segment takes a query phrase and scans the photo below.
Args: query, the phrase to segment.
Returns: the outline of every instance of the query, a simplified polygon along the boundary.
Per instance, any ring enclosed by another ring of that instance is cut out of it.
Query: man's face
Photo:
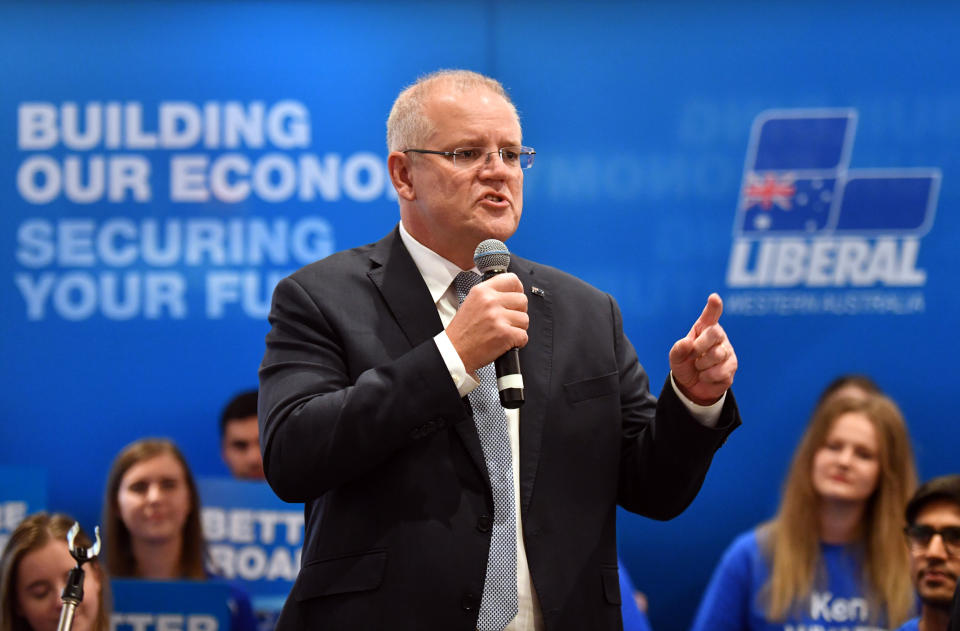
[[[951,554],[941,535],[933,535],[925,547],[911,541],[911,572],[920,599],[926,605],[941,608],[950,608],[960,569],[960,549]],[[948,500],[934,500],[924,506],[917,515],[913,525],[930,527],[938,530],[947,527],[960,527],[960,506]]]
[[[522,212],[523,170],[518,167],[507,167],[496,153],[477,165],[466,168],[455,166],[450,158],[437,155],[407,153],[413,198],[406,200],[402,209],[405,228],[419,241],[441,255],[465,268],[473,267],[472,258],[476,244],[488,238],[506,240],[515,232]],[[420,149],[447,151],[467,147],[481,147],[488,151],[522,144],[521,128],[512,108],[502,97],[486,89],[458,92],[440,84],[425,100],[424,110],[433,124],[433,132]]]
[[[251,416],[245,418],[229,420],[225,426],[222,442],[222,458],[236,478],[264,480],[264,475],[259,444],[258,416]]]

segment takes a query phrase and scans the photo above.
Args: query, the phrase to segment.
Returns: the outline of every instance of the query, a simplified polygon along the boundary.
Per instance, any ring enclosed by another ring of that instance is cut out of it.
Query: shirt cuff
[[[670,376],[670,382],[675,393],[694,418],[703,425],[711,428],[715,427],[719,419],[726,396],[726,391],[717,402],[706,406],[697,404],[692,401],[683,394],[678,387],[671,371]]]
[[[452,343],[444,330],[433,338],[451,377],[461,397],[465,397],[480,384],[472,375],[468,374],[462,361]]]

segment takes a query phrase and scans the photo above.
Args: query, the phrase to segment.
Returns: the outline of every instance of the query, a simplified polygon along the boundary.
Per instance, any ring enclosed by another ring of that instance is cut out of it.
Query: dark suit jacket
[[[301,571],[281,615],[278,629],[474,629],[486,565],[493,503],[479,441],[466,399],[460,398],[432,337],[443,329],[437,310],[416,267],[395,230],[379,242],[337,254],[307,266],[282,281],[275,291],[260,378],[260,424],[266,477],[277,494],[286,501],[306,501],[306,531]],[[526,555],[547,630],[619,629],[621,624],[615,539],[616,505],[661,520],[678,515],[698,493],[714,452],[740,421],[732,394],[728,394],[718,429],[705,428],[691,417],[668,385],[659,402],[649,393],[647,377],[623,331],[619,309],[611,297],[559,270],[514,257],[510,268],[522,281],[529,299],[529,344],[519,352],[527,399],[520,413],[520,502]]]

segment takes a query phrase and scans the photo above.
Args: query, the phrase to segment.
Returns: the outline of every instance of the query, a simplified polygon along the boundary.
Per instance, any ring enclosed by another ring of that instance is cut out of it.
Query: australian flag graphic
[[[934,168],[848,169],[858,119],[854,109],[766,110],[755,119],[751,133],[735,225],[735,237],[848,235],[867,236],[893,235],[902,236],[923,236],[932,225],[940,184],[940,171]]]

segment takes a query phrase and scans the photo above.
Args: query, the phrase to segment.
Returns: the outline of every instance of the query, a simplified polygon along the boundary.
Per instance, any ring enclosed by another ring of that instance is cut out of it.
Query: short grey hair
[[[469,70],[439,70],[419,78],[400,93],[392,106],[387,122],[387,151],[401,151],[415,147],[424,142],[433,130],[432,123],[424,112],[424,102],[434,88],[442,85],[451,87],[460,93],[477,88],[487,89],[504,98],[519,121],[516,108],[502,84],[497,80]]]

